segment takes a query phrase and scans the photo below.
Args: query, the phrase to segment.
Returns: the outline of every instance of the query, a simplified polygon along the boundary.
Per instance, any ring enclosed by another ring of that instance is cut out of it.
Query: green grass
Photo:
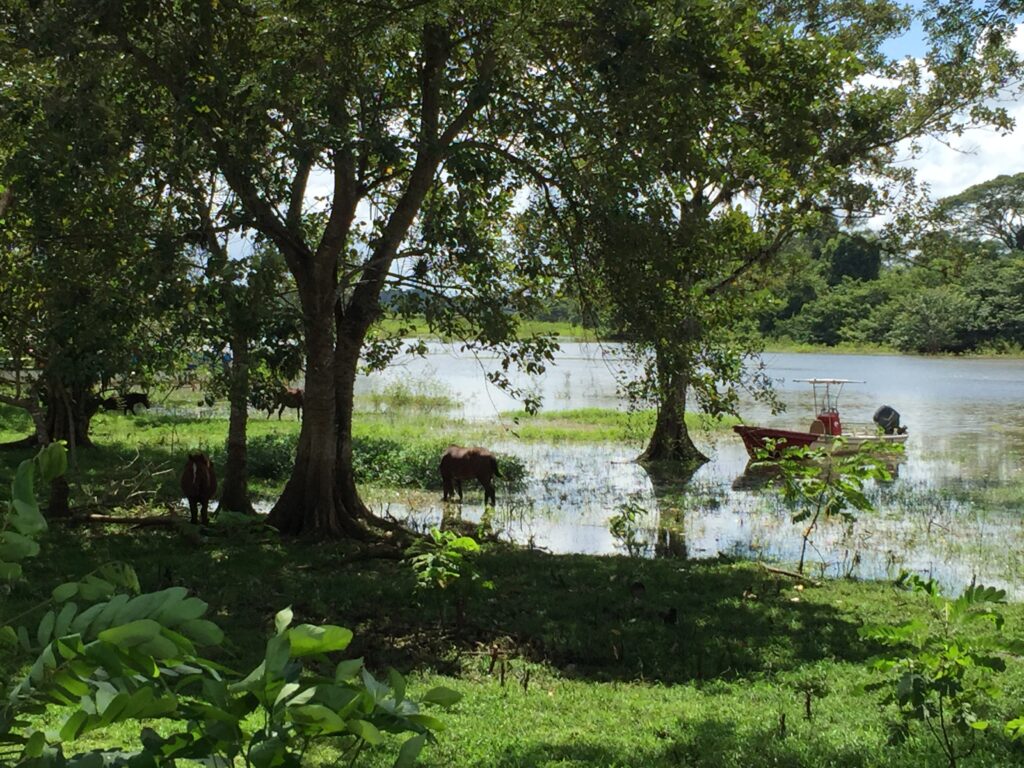
[[[654,428],[656,413],[652,410],[628,412],[610,409],[584,408],[561,411],[545,411],[532,415],[515,412],[502,413],[502,418],[509,422],[509,429],[520,439],[530,442],[641,442],[649,438]],[[694,431],[726,429],[739,422],[738,418],[728,416],[714,419],[695,413],[686,413],[687,426]]]
[[[466,697],[453,711],[439,715],[450,726],[422,756],[425,766],[822,766],[945,766],[933,742],[918,730],[908,743],[890,747],[879,693],[864,689],[875,677],[866,664],[877,649],[858,637],[863,623],[896,622],[923,615],[922,600],[882,585],[840,581],[802,590],[753,564],[549,555],[534,551],[492,549],[479,559],[480,571],[496,588],[471,595],[464,628],[439,627],[437,607],[417,596],[410,567],[400,561],[352,559],[353,547],[346,543],[283,542],[272,536],[240,538],[213,526],[208,536],[197,537],[194,530],[131,533],[113,527],[52,531],[27,581],[0,611],[8,616],[46,596],[53,585],[115,558],[136,563],[144,590],[174,584],[185,586],[210,604],[210,613],[232,640],[214,658],[237,670],[248,670],[256,663],[276,611],[291,604],[297,622],[341,624],[357,634],[346,656],[363,656],[371,670],[382,674],[390,665],[410,675],[414,694],[439,683],[459,690]],[[964,766],[1024,766],[1024,755],[993,727]],[[996,723],[1018,714],[1024,683],[1018,661],[1012,660],[993,714]],[[88,744],[136,743],[138,724],[95,735]],[[812,720],[806,720],[802,682],[824,679],[824,690],[812,699]],[[1022,605],[1007,606],[1007,636],[1019,636],[1024,627]],[[366,765],[391,765],[395,746],[371,756]],[[313,754],[311,764],[327,764],[336,756],[325,748]],[[663,619],[675,607],[675,623]],[[637,598],[635,582],[646,586]]]

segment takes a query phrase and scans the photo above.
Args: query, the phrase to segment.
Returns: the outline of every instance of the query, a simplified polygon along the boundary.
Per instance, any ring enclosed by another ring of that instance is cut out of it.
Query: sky
[[[1024,172],[1024,97],[1002,103],[1015,120],[1015,130],[1005,135],[990,129],[973,129],[960,136],[947,136],[939,140],[922,141],[922,153],[914,158],[908,157],[907,162],[917,169],[918,181],[928,185],[932,199],[937,199],[958,193],[969,187],[1000,175]],[[883,51],[893,57],[921,57],[925,51],[924,35],[920,24],[915,22],[907,33],[883,45]],[[1013,46],[1024,56],[1024,24],[1017,28]],[[920,8],[921,0],[916,0],[911,5]]]

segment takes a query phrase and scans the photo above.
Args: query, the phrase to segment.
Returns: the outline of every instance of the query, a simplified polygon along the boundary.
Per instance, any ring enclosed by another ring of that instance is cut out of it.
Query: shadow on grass
[[[271,531],[233,531],[216,524],[206,533],[185,524],[180,530],[125,531],[119,527],[57,528],[45,539],[43,555],[33,564],[31,577],[43,597],[56,583],[81,576],[106,561],[123,560],[134,564],[145,591],[181,584],[209,603],[211,616],[233,641],[231,666],[249,667],[261,652],[275,612],[291,604],[299,621],[345,625],[357,634],[348,655],[365,656],[371,668],[429,669],[456,674],[489,653],[551,664],[565,676],[593,680],[642,680],[675,683],[716,678],[735,679],[789,670],[819,659],[863,660],[869,652],[857,638],[858,622],[832,606],[794,591],[791,585],[751,565],[583,556],[557,556],[521,550],[492,551],[479,558],[479,571],[496,586],[470,595],[463,627],[442,626],[437,603],[417,594],[412,573],[407,563],[387,560],[347,561],[355,546],[347,543],[282,542]]]
[[[657,747],[650,749],[596,745],[581,740],[510,745],[490,764],[497,768],[601,766],[618,766],[622,768],[652,768],[660,766],[704,766],[741,765],[747,768],[786,766],[831,766],[835,768],[861,768],[878,765],[878,749],[866,750],[863,743],[856,744],[826,731],[787,736],[776,724],[763,724],[755,728],[744,727],[734,721],[712,716],[682,721],[672,732],[659,732]],[[919,768],[923,766],[945,766],[945,760],[936,753],[930,757],[920,750],[889,750],[885,765]],[[643,729],[643,724],[633,724],[632,728]],[[605,736],[601,741],[609,741],[613,737]]]

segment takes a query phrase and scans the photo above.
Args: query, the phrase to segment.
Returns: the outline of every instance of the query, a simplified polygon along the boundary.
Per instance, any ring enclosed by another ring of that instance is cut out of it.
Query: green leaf
[[[364,660],[361,657],[356,659],[346,660],[339,663],[336,668],[334,678],[338,682],[342,682],[350,679],[360,672]]]
[[[60,585],[53,589],[52,594],[52,599],[59,603],[64,602],[76,596],[79,591],[79,587],[78,583],[72,582],[68,582]]]
[[[423,696],[422,701],[426,703],[431,703],[446,707],[456,704],[463,698],[462,694],[445,687],[435,687],[429,691]]]
[[[16,563],[10,563],[0,562],[0,580],[5,581],[14,581],[20,578],[22,574],[22,567]]]
[[[426,742],[426,737],[423,733],[412,737],[403,743],[396,760],[394,764],[394,768],[410,768],[414,765]]]
[[[349,725],[341,716],[322,704],[307,704],[290,707],[288,711],[289,717],[295,722],[307,726],[313,726],[320,734],[341,733],[349,731]]]
[[[388,670],[389,683],[393,692],[393,697],[396,704],[401,703],[405,697],[406,685],[405,678],[393,668]]]
[[[293,619],[293,613],[290,606],[278,612],[275,617],[275,626],[276,634],[281,635],[291,623]]]
[[[409,721],[432,731],[440,731],[444,730],[448,727],[439,719],[430,715],[421,713],[411,714],[406,716]]]
[[[300,657],[312,654],[325,653],[346,649],[351,641],[354,634],[348,629],[331,625],[318,626],[303,624],[288,630],[287,634],[291,647],[292,657]]]
[[[192,619],[182,623],[178,628],[182,633],[192,639],[196,644],[211,646],[218,645],[223,641],[224,635],[223,631],[213,622],[203,619]]]
[[[37,632],[37,641],[39,646],[43,646],[49,643],[52,636],[53,630],[56,623],[56,614],[52,611],[48,611],[41,620]]]
[[[373,746],[379,745],[383,742],[383,738],[380,732],[374,725],[367,721],[363,720],[354,720],[348,723],[347,730]]]
[[[36,457],[41,479],[44,483],[48,483],[65,473],[67,468],[67,452],[62,443],[51,443],[43,448]]]
[[[131,622],[99,632],[98,639],[121,647],[131,647],[154,640],[160,635],[161,625],[156,621],[149,619],[142,619]]]
[[[0,535],[0,560],[20,560],[37,556],[40,548],[38,543],[33,539],[13,531],[3,531]]]
[[[44,732],[37,730],[34,731],[25,744],[23,752],[26,757],[33,758],[37,758],[41,757],[47,742]]]

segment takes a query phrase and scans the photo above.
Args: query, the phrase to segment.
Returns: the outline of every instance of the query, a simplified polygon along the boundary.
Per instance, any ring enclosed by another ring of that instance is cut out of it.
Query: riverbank
[[[1024,348],[1009,345],[996,349],[969,350],[958,353],[942,353],[926,355],[912,355],[887,345],[858,342],[842,342],[833,346],[798,342],[783,338],[765,337],[762,341],[763,352],[773,353],[902,356],[941,359],[1024,359]],[[524,320],[519,325],[519,338],[525,339],[535,335],[556,335],[560,341],[616,344],[621,342],[602,335],[595,329],[572,323]],[[432,332],[425,320],[420,318],[408,320],[385,318],[375,326],[374,333],[383,336],[392,335],[402,332],[406,335],[427,340],[448,341],[453,339]]]

